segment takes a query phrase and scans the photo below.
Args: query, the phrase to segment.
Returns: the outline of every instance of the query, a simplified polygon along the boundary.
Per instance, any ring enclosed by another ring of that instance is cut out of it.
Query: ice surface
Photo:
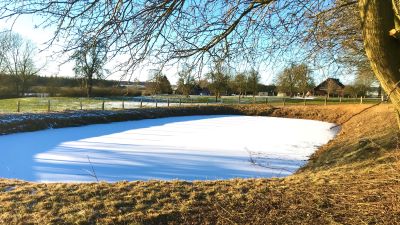
[[[42,182],[93,182],[97,180],[107,181],[160,179],[165,180],[175,179],[186,180],[205,180],[253,177],[276,177],[287,176],[299,168],[318,147],[324,144],[335,136],[336,130],[329,129],[335,124],[317,121],[281,118],[244,116],[230,116],[193,116],[152,119],[75,127],[22,133],[0,136],[0,177]]]

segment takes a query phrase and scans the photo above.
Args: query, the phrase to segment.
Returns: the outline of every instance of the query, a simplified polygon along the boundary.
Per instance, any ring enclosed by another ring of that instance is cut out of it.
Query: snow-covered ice
[[[334,137],[337,131],[331,128],[334,124],[319,121],[266,117],[233,116],[193,116],[152,119],[75,127],[22,133],[0,136],[0,177],[42,182],[93,182],[97,180],[107,181],[160,179],[203,180],[254,177],[279,177],[289,175],[301,166],[316,149]]]

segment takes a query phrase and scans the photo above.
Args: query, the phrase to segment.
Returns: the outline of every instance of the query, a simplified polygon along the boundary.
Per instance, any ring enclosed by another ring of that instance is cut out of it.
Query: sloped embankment
[[[400,153],[398,149],[398,133],[397,124],[390,106],[384,105],[372,109],[356,117],[344,124],[338,136],[315,153],[307,165],[296,174],[282,179],[242,179],[201,182],[160,181],[77,184],[38,184],[12,180],[0,180],[0,223],[5,224],[21,223],[60,224],[226,224],[391,224],[400,223]],[[204,109],[207,113],[226,114],[264,115],[324,120],[330,122],[341,123],[366,106],[320,106],[273,108],[262,106],[217,107],[186,108],[185,114],[178,115],[201,114]],[[176,109],[156,109],[169,111],[168,116],[173,116]],[[93,122],[111,122],[108,116],[104,118]],[[150,116],[159,115],[152,111],[146,111],[145,115]],[[54,127],[68,124],[58,123]],[[72,125],[81,125],[85,123],[75,123]]]

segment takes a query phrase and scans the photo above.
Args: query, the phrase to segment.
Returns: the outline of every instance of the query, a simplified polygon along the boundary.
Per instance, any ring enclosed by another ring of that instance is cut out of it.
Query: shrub
[[[0,98],[13,98],[18,97],[18,96],[12,88],[6,87],[0,87]]]
[[[128,96],[140,96],[142,93],[138,90],[134,88],[127,88],[129,89],[118,87],[93,87],[92,93],[92,97],[107,97]],[[86,97],[86,90],[83,88],[73,87],[75,88],[68,88],[62,87],[64,88],[58,88],[57,93],[56,95],[62,97]]]

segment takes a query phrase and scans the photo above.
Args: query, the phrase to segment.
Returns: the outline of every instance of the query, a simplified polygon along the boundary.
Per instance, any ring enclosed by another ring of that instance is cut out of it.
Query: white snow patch
[[[277,177],[286,176],[297,170],[317,148],[335,136],[337,130],[331,128],[334,124],[319,121],[266,117],[236,116],[187,116],[114,123],[22,133],[0,136],[0,177],[20,179],[39,182],[95,182],[97,178],[104,181],[163,179],[202,180],[254,177]]]

